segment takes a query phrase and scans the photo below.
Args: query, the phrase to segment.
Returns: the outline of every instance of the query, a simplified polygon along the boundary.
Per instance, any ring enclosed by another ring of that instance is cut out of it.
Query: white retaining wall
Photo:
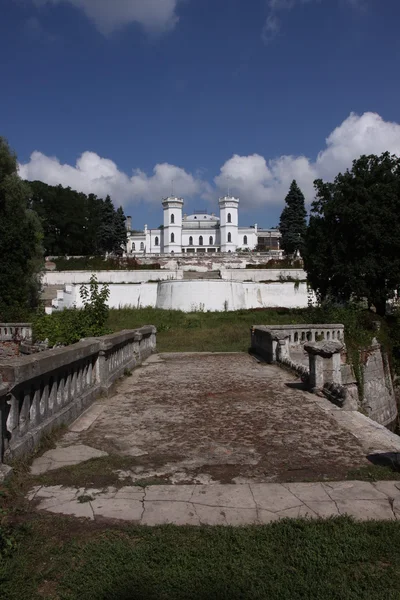
[[[45,272],[42,278],[42,285],[60,285],[81,284],[88,283],[93,274],[97,277],[98,282],[115,284],[122,283],[140,283],[144,282],[174,279],[183,279],[183,270],[175,269],[177,270],[127,270],[105,271],[59,271]]]
[[[305,283],[300,283],[297,288],[293,282],[263,284],[250,282],[246,283],[217,280],[190,280],[186,281],[165,281],[157,283],[146,283],[138,285],[120,284],[113,284],[109,286],[110,291],[109,306],[113,308],[119,308],[125,306],[140,308],[148,306],[164,309],[181,310],[185,312],[200,311],[220,311],[271,307],[304,308],[308,306],[308,291]],[[66,291],[58,293],[57,300],[53,301],[53,306],[58,309],[72,307],[75,303],[78,308],[82,307],[79,291],[80,285],[66,286]]]
[[[302,269],[221,269],[221,276],[222,280],[245,282],[251,281],[255,282],[268,281],[281,281],[288,278],[295,279],[301,281],[305,281],[307,277],[306,272]]]

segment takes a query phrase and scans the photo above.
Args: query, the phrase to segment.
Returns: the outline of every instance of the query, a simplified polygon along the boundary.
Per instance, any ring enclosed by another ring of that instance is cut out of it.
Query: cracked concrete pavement
[[[127,486],[119,489],[111,487],[105,490],[89,488],[67,488],[60,486],[37,486],[30,491],[28,498],[35,510],[86,518],[92,520],[107,519],[132,522],[143,525],[154,526],[167,524],[182,525],[236,525],[265,524],[284,518],[325,518],[347,514],[358,520],[400,520],[400,481],[385,481],[373,483],[361,481],[291,483],[283,484],[269,483],[193,485],[158,485],[142,488],[135,486]]]
[[[120,381],[114,396],[98,401],[75,422],[53,448],[34,461],[31,472],[34,477],[46,474],[46,484],[60,483],[65,485],[36,486],[29,494],[31,505],[38,510],[91,519],[110,519],[152,525],[171,523],[185,525],[238,525],[267,523],[286,517],[326,518],[346,514],[359,519],[400,519],[400,481],[365,482],[361,481],[344,481],[349,471],[370,464],[365,457],[371,453],[400,453],[400,438],[359,413],[342,411],[324,399],[305,392],[294,376],[275,366],[261,364],[246,354],[183,353],[154,355],[130,376]],[[73,475],[68,479],[61,467],[72,467],[93,458],[112,460],[113,480],[100,480],[101,460],[90,472],[91,487],[80,487]]]

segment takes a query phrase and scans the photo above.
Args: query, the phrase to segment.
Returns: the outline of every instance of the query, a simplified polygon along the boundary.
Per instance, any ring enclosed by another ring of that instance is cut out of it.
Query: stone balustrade
[[[108,393],[114,382],[149,356],[156,349],[156,329],[152,326],[146,326],[136,330],[126,330],[99,338],[90,338],[64,348],[49,350],[38,354],[0,362],[0,462],[7,463],[19,456],[33,451],[39,443],[42,436],[61,424],[70,424],[102,393]]]
[[[30,323],[0,323],[0,342],[11,341],[24,341],[32,339],[32,327]]]
[[[253,350],[265,358],[270,363],[276,362],[279,358],[277,354],[279,346],[280,355],[290,356],[290,350],[296,347],[304,346],[307,342],[313,342],[323,340],[332,341],[344,341],[344,324],[301,324],[299,325],[274,325],[268,326],[256,325],[251,328],[251,346]],[[284,344],[286,350],[281,350]]]

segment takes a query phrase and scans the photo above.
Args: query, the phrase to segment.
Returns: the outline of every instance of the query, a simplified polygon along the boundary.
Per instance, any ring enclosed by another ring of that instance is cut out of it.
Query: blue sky
[[[296,177],[309,203],[313,197],[313,180],[317,177],[331,179],[362,153],[389,151],[400,154],[400,38],[398,34],[400,2],[393,0],[1,0],[0,38],[1,54],[0,135],[4,135],[18,154],[21,176],[103,195],[110,193],[116,205],[122,204],[136,227],[157,226],[161,221],[161,197],[169,194],[173,179],[175,192],[185,198],[185,212],[205,208],[216,212],[218,197],[229,189],[241,200],[240,224],[277,225],[290,181]]]

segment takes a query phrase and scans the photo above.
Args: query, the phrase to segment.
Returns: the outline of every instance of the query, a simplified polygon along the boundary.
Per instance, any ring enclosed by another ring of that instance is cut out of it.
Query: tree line
[[[0,137],[0,322],[22,320],[29,317],[30,311],[38,305],[40,285],[38,274],[44,266],[44,255],[103,255],[107,253],[122,253],[121,245],[126,242],[125,216],[122,208],[115,209],[109,196],[104,200],[92,194],[86,195],[61,186],[50,186],[38,181],[29,183],[22,180],[18,175],[17,158],[5,138]]]
[[[43,243],[45,254],[55,256],[72,256],[103,255],[107,253],[122,254],[122,247],[126,242],[125,216],[122,207],[116,209],[109,195],[104,200],[93,194],[87,195],[62,186],[51,186],[39,181],[28,183],[31,191],[28,202],[28,207],[36,213],[41,220],[43,231]]]

